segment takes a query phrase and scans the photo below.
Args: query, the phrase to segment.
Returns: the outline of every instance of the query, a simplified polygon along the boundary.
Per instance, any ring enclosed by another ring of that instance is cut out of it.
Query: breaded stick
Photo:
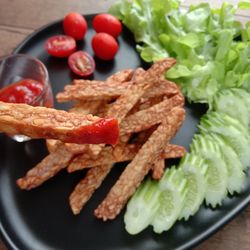
[[[30,190],[31,189],[40,186],[42,183],[56,175],[59,171],[68,166],[69,162],[70,161],[72,157],[72,153],[66,150],[63,144],[61,144],[61,145],[57,147],[55,151],[51,153],[46,157],[32,169],[28,171],[24,177],[17,180],[17,185],[22,189]]]
[[[183,108],[174,108],[166,119],[153,133],[148,140],[142,147],[133,160],[126,168],[118,180],[115,184],[111,189],[107,196],[94,212],[97,218],[101,218],[105,221],[109,219],[114,219],[120,212],[128,200],[133,194],[144,178],[159,155],[163,150],[165,146],[171,139],[184,120],[185,112]]]
[[[176,158],[180,158],[184,156],[186,154],[186,150],[183,146],[175,145],[168,144],[165,149],[164,151],[152,166],[152,178],[156,180],[158,180],[163,176],[164,172],[165,164],[165,160],[163,159],[168,159],[172,158],[172,159]]]
[[[25,104],[16,104],[0,102],[0,131],[9,134],[22,134],[34,138],[57,139],[66,142],[84,144],[96,144],[100,143],[115,144],[117,141],[119,134],[118,124],[116,119],[111,118],[105,119],[90,115],[83,116],[61,110],[56,110],[51,108],[39,107],[35,107]]]
[[[112,168],[112,164],[104,164],[99,166],[89,169],[86,175],[76,186],[69,198],[70,208],[71,206],[72,211],[75,215],[80,213],[80,212],[83,207],[91,197],[96,189],[99,187]]]
[[[105,82],[107,82],[111,84],[118,85],[120,83],[130,81],[132,77],[134,69],[125,69],[120,71],[119,71],[113,74],[106,79]],[[79,84],[89,84],[90,82],[93,83],[105,83],[102,81],[92,80],[78,79],[74,79],[72,83],[76,85]]]
[[[156,180],[160,180],[164,173],[165,165],[165,160],[160,158],[159,158],[153,163],[152,168],[152,178]]]
[[[122,94],[123,94],[125,90],[131,86],[132,82],[125,82],[115,85],[112,83],[113,84],[109,84],[105,82],[101,83],[96,83],[96,84],[90,81],[90,83],[88,84],[66,85],[63,92],[57,94],[56,97],[58,102],[78,101],[93,100],[101,100],[113,98],[118,97]]]
[[[110,76],[106,79],[106,82],[111,83],[115,84],[113,85],[118,85],[120,83],[130,81],[133,76],[134,70],[135,69],[124,69],[126,70],[122,70],[115,73]]]
[[[139,111],[133,114],[126,117],[122,123],[120,127],[120,134],[128,133],[137,132],[148,129],[149,128],[156,124],[158,124],[166,117],[173,107],[178,106],[183,106],[184,104],[184,97],[181,95],[176,95],[168,99],[167,99],[157,104],[150,107],[150,108]]]
[[[82,153],[88,150],[88,145],[82,144],[64,143],[58,140],[53,140],[51,139],[46,141],[48,149],[50,154],[46,157],[26,174],[26,177],[20,178],[19,182],[22,183],[23,188],[25,189],[25,185],[33,188],[38,186],[50,178],[51,178],[61,170],[68,166],[69,163],[74,156],[74,155]],[[78,105],[74,108],[69,111],[77,113],[85,115],[90,112],[95,114],[102,101],[98,103],[89,102],[81,106]]]
[[[57,94],[56,98],[58,102],[74,101],[93,100],[101,100],[113,98],[118,97],[126,92],[129,87],[133,86],[133,78],[131,81],[123,82],[119,84],[114,84],[114,82],[107,81],[105,82],[101,82],[85,81],[84,84],[68,85],[65,87],[63,92]],[[165,90],[167,95],[168,91],[170,95],[172,95],[178,92],[178,87],[174,84],[165,80],[164,77],[164,72],[176,63],[175,59],[171,58],[167,58],[159,61],[152,65],[145,73],[141,75],[142,78],[137,80],[137,82],[144,83],[144,85],[149,87],[153,85],[153,81],[156,80],[154,83],[158,85],[161,81],[163,85],[162,87],[154,88],[150,91],[148,96],[145,97],[151,97],[157,95],[162,95]],[[137,69],[138,72],[141,69]],[[154,91],[157,93],[152,93]]]
[[[109,147],[105,147],[96,158],[94,158],[90,155],[87,153],[76,156],[69,165],[67,169],[69,173],[86,168],[90,168],[95,167],[102,164],[108,164],[122,162],[127,161],[131,161],[136,155],[141,147],[141,145],[135,144],[128,144],[123,147],[120,147],[119,153],[118,154],[115,146],[115,148]],[[184,147],[177,145],[168,144],[165,148],[163,152],[161,154],[159,158],[162,159],[179,158],[184,156],[186,152],[186,150]]]
[[[63,92],[58,93],[56,97],[58,102],[78,101],[99,100],[107,100],[116,98],[125,93],[128,87],[132,86],[132,81],[120,83],[115,85],[112,83],[107,84],[106,82],[94,83],[89,81],[85,83],[67,86],[65,87]],[[154,96],[158,96],[165,95],[170,97],[178,93],[179,89],[176,85],[166,80],[157,83],[157,87],[152,87],[142,98],[151,98]]]

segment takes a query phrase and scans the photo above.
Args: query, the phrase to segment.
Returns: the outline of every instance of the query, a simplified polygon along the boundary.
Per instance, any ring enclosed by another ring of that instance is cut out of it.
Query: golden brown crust
[[[77,101],[70,112],[86,115],[90,113],[103,117],[116,117],[121,127],[121,132],[118,144],[113,147],[105,145],[82,145],[57,141],[47,141],[51,153],[25,176],[17,181],[18,185],[24,189],[30,189],[39,185],[67,166],[69,172],[84,168],[89,168],[85,177],[79,182],[70,196],[69,200],[71,208],[74,214],[78,214],[108,174],[114,163],[124,161],[131,161],[105,199],[95,211],[96,216],[105,220],[115,218],[151,168],[154,179],[160,179],[165,168],[164,159],[181,157],[187,152],[183,147],[169,144],[170,139],[175,135],[184,118],[184,112],[183,107],[184,99],[179,89],[175,84],[164,79],[164,72],[175,63],[175,59],[169,58],[157,62],[146,71],[140,68],[136,70],[124,70],[111,76],[104,81],[74,80],[73,85],[65,87],[65,91],[58,95],[59,99]]]
[[[90,168],[98,166],[102,164],[110,164],[120,162],[131,161],[135,156],[138,152],[142,145],[136,144],[128,144],[123,146],[117,146],[113,148],[111,147],[106,147],[99,153],[98,157],[93,157],[87,152],[83,154],[76,156],[69,165],[67,169],[69,173],[86,168]],[[163,151],[160,156],[161,159],[179,158],[185,156],[186,150],[183,146],[168,144]]]
[[[56,175],[59,171],[68,166],[69,163],[72,157],[72,154],[66,150],[63,144],[60,144],[55,151],[51,153],[33,168],[27,172],[25,176],[17,180],[17,185],[22,189],[30,190],[31,189],[39,186],[47,180],[51,178]]]
[[[107,196],[95,211],[95,215],[99,218],[101,218],[105,221],[109,219],[114,219],[120,212],[128,200],[133,194],[150,169],[152,165],[163,150],[165,146],[170,140],[182,123],[184,119],[185,114],[184,109],[180,108],[174,108],[166,119],[166,122],[163,122],[153,133],[147,141],[142,147],[136,155],[130,164],[126,167],[124,171],[118,180],[115,184],[111,189]]]
[[[113,165],[109,164],[105,165],[106,164],[89,169],[86,175],[76,186],[71,194],[69,198],[69,201],[71,209],[74,214],[79,214],[81,210],[83,207],[91,197],[94,192],[101,184],[110,171]]]
[[[23,134],[32,138],[58,139],[62,141],[67,142],[86,143],[86,138],[82,132],[84,128],[88,129],[88,127],[96,124],[103,119],[92,115],[79,115],[74,113],[70,113],[62,110],[56,110],[51,108],[39,107],[35,107],[25,104],[16,104],[0,102],[0,131],[9,134]]]
[[[183,106],[184,104],[184,99],[182,95],[174,95],[174,96],[148,108],[137,112],[131,115],[126,117],[126,118],[122,123],[120,129],[120,134],[129,133],[133,133],[148,129],[149,128],[156,124],[158,124],[166,117],[173,107],[179,106]]]
[[[165,160],[163,159],[159,159],[159,158],[153,163],[152,168],[152,178],[156,180],[160,180],[164,173],[165,165]]]

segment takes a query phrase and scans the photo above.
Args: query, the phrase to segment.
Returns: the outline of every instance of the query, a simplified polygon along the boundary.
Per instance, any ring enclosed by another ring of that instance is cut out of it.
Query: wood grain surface
[[[5,56],[11,53],[14,48],[28,35],[38,28],[48,23],[62,18],[68,11],[76,11],[85,14],[101,12],[105,12],[111,4],[115,2],[115,0],[63,0],[45,0],[41,1],[35,0],[0,0],[0,59]],[[194,249],[198,250],[236,250],[234,249],[243,250],[250,249],[250,207],[249,207],[239,215],[221,230]],[[239,13],[238,19],[244,22],[250,19],[250,11],[240,11]],[[211,0],[205,2],[210,2],[213,6],[217,6],[221,4],[223,0]],[[188,5],[202,2],[198,0],[185,0],[184,5]],[[3,242],[0,239],[0,250],[7,250],[7,249]],[[235,4],[240,1],[232,0],[230,2]]]

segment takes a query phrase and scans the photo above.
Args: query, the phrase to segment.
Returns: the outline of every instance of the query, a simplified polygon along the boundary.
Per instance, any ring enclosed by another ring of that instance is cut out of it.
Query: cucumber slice
[[[213,100],[212,107],[211,107],[214,111],[223,113],[227,114],[232,117],[233,117],[241,122],[246,127],[248,127],[249,123],[249,118],[250,112],[249,114],[248,106],[244,100],[241,96],[237,95],[230,89],[221,89],[215,96]]]
[[[179,220],[183,218],[186,220],[197,212],[205,197],[206,191],[206,182],[208,165],[205,162],[199,155],[187,153],[182,159],[179,166],[183,171],[185,177],[187,181],[187,192],[184,201],[183,207],[179,216]]]
[[[190,147],[191,153],[198,154],[206,160],[204,161],[208,164],[207,176],[205,200],[207,205],[211,205],[212,207],[216,207],[217,205],[221,205],[222,201],[227,195],[227,191],[228,175],[226,166],[219,148],[217,144],[209,140],[206,140],[203,135],[199,134],[194,136],[194,138]]]
[[[141,184],[137,190],[128,203],[125,215],[124,217],[125,227],[128,233],[133,235],[138,233],[145,229],[150,223],[153,219],[160,206],[159,199],[160,193],[159,185],[158,187],[159,182],[148,179]]]
[[[161,191],[160,197],[159,198],[159,202],[160,206],[151,224],[152,224],[154,232],[159,233],[170,229],[175,222],[178,218],[182,209],[186,191],[187,191],[186,184],[186,180],[183,173],[182,169],[178,169],[174,166],[170,167],[172,168],[166,170],[162,178],[159,183],[159,187]]]
[[[234,118],[222,113],[212,112],[207,114],[202,117],[199,125],[198,126],[201,132],[208,133],[215,133],[221,135],[226,142],[233,148],[238,155],[245,169],[249,165],[250,161],[250,142],[248,133],[248,129],[240,122]]]
[[[245,174],[243,170],[244,168],[238,156],[234,150],[225,142],[221,136],[213,133],[205,135],[205,139],[207,140],[211,140],[218,144],[222,153],[224,161],[225,161],[227,167],[228,177],[228,181],[227,188],[229,193],[232,194],[235,192],[240,193],[240,192],[243,188],[245,184],[247,179]]]

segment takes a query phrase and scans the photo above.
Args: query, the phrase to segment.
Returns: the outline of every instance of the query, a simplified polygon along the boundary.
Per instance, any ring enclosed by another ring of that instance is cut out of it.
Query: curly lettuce
[[[123,24],[131,30],[137,43],[137,49],[142,59],[148,62],[153,62],[166,57],[175,57],[178,63],[166,73],[166,78],[173,80],[180,85],[188,100],[193,102],[210,103],[218,90],[225,88],[237,87],[244,88],[250,91],[250,76],[249,72],[250,48],[250,22],[244,26],[234,18],[237,8],[246,9],[250,8],[249,2],[243,1],[236,6],[225,2],[219,9],[212,9],[208,3],[202,3],[194,6],[190,6],[188,9],[180,7],[181,1],[175,0],[123,0],[117,2],[111,7],[110,12],[122,20]]]

